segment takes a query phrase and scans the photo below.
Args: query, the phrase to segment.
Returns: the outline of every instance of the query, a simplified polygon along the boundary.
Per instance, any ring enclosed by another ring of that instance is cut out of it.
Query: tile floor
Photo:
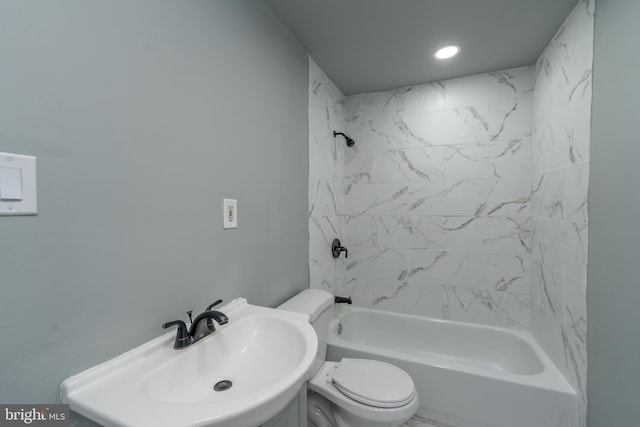
[[[400,426],[398,427],[457,427],[452,425],[440,423],[435,420],[428,418],[421,417],[416,415],[408,421]]]

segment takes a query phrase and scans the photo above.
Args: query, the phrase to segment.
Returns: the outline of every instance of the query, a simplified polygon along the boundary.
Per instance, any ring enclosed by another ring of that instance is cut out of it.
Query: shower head
[[[355,142],[352,138],[348,137],[345,136],[346,141],[346,145],[349,147],[350,147],[354,146]]]
[[[334,131],[333,134],[334,138],[335,137],[338,135],[342,135],[345,139],[346,143],[348,147],[352,147],[355,143],[355,141],[354,140],[343,133]]]

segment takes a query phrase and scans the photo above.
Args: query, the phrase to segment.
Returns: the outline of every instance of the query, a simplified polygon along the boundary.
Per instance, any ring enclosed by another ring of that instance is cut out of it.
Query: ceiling
[[[316,62],[346,95],[389,89],[533,64],[578,0],[264,0],[278,18],[296,37]],[[432,55],[441,45],[459,44],[463,49],[457,57],[438,62]]]

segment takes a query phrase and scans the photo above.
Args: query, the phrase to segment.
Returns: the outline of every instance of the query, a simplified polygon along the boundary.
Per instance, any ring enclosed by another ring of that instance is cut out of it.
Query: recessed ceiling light
[[[456,55],[460,52],[460,46],[456,45],[450,45],[440,48],[434,55],[435,58],[440,60],[450,58]]]

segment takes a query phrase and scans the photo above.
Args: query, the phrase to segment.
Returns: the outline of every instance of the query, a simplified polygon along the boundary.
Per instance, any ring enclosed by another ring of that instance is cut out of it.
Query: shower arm
[[[342,137],[348,138],[348,136],[342,132],[338,132],[334,131],[333,134],[334,138],[335,137],[339,135],[344,136]]]

